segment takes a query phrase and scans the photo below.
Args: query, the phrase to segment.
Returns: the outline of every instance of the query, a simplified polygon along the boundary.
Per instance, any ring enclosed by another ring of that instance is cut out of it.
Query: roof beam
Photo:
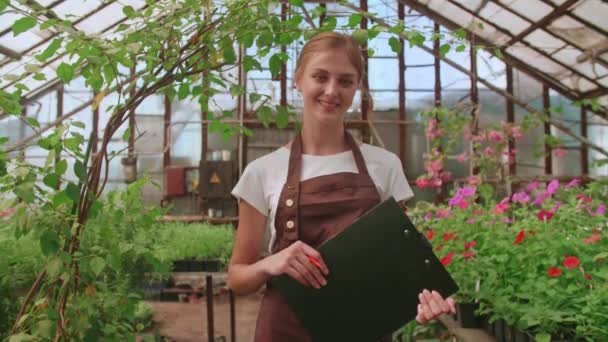
[[[573,12],[570,12],[568,15],[575,19],[579,21],[584,25],[596,31],[605,36],[608,36],[608,31],[599,27],[586,19],[579,16]],[[546,0],[539,0],[543,3],[553,8],[555,8],[555,4],[550,1]],[[603,0],[604,4],[607,0]]]
[[[572,5],[581,0],[568,0],[556,8],[550,13],[544,17],[539,21],[531,25],[526,29],[515,36],[505,45],[510,46],[519,41],[532,32],[538,28],[542,28],[547,26],[554,20],[558,17],[564,15],[569,9]]]
[[[547,52],[534,46],[526,41],[523,41],[520,43],[527,47],[545,57],[552,60],[555,63],[566,69],[571,73],[590,82],[595,84],[600,89],[601,85],[591,78],[569,65],[561,61],[554,58]],[[476,18],[483,20],[486,22],[488,21],[480,17],[476,12],[473,12],[459,3],[451,0],[446,0],[451,4],[457,7],[471,15]],[[505,29],[497,25],[490,23],[496,30],[507,36],[512,37],[511,33]],[[503,54],[505,53],[504,48],[502,50]]]
[[[5,55],[11,59],[18,59],[22,56],[15,51],[0,45],[0,54],[1,54]]]

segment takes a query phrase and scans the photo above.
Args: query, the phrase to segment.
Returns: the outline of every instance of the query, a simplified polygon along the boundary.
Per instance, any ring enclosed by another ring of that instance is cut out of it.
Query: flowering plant
[[[576,180],[565,185],[555,179],[547,184],[533,182],[511,195],[499,200],[493,199],[493,189],[487,185],[459,188],[452,192],[452,197],[446,205],[435,206],[427,203],[419,204],[411,214],[433,246],[436,254],[462,288],[458,295],[460,302],[479,302],[479,313],[489,314],[492,320],[503,319],[513,326],[536,333],[538,338],[548,334],[604,340],[608,339],[608,316],[602,313],[608,305],[608,240],[606,210],[608,199],[608,184],[597,182],[581,187]]]

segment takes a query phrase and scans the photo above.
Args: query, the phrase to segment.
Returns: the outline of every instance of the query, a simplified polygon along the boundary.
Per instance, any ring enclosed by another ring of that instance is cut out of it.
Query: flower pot
[[[222,262],[218,259],[208,259],[202,261],[203,267],[203,271],[208,272],[219,272],[222,268]]]
[[[190,266],[191,262],[188,260],[175,260],[173,263],[173,267],[172,271],[175,272],[190,272]]]
[[[480,328],[481,326],[480,317],[475,315],[475,310],[480,306],[476,303],[457,303],[457,320],[460,324],[462,328]]]
[[[521,330],[516,328],[513,328],[514,332],[513,340],[516,342],[527,342],[531,341],[529,338],[528,334]]]
[[[504,320],[500,319],[495,321],[494,320],[493,326],[494,324],[494,335],[496,339],[496,342],[506,342],[505,335],[505,327],[506,325]]]
[[[485,331],[492,336],[494,336],[494,324],[489,322],[489,316],[487,315],[481,315],[480,318],[481,328]]]

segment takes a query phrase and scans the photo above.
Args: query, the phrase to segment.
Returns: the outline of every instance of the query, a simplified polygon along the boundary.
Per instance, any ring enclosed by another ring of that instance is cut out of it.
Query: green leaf
[[[15,21],[12,26],[12,30],[15,37],[16,36],[31,29],[36,26],[37,22],[35,18],[30,16],[26,16]]]
[[[361,22],[363,17],[361,14],[355,13],[349,17],[348,27],[353,28],[354,28],[359,26]]]
[[[179,88],[178,91],[178,98],[181,100],[185,99],[189,94],[190,92],[190,85],[186,83],[182,83]]]
[[[264,105],[257,109],[257,115],[260,120],[265,127],[268,128],[270,123],[272,119],[272,109],[269,107]]]
[[[67,83],[71,81],[74,77],[74,67],[71,65],[62,62],[57,69],[57,75],[62,82]]]
[[[337,19],[333,16],[328,16],[323,20],[322,29],[325,30],[330,30],[330,31],[335,29],[337,25]]]
[[[47,47],[43,52],[37,55],[36,54],[36,59],[41,62],[45,61],[49,58],[53,56],[60,47],[63,40],[63,38],[55,38]]]
[[[58,175],[54,173],[50,173],[46,175],[43,180],[43,183],[49,187],[54,189],[57,188],[57,187],[59,183],[59,176],[56,176]]]
[[[230,86],[230,92],[231,96],[236,97],[245,93],[245,90],[243,86],[234,84]]]
[[[92,271],[95,275],[95,276],[99,276],[100,273],[104,270],[106,266],[106,262],[101,258],[97,256],[96,256],[91,259],[91,260],[89,264]]]
[[[603,259],[608,259],[608,252],[602,252],[604,253],[600,253],[594,256],[593,259],[594,262],[598,262],[598,260]]]
[[[33,203],[35,200],[35,196],[33,191],[34,183],[32,182],[24,182],[15,187],[13,190],[14,193],[25,202],[29,204]]]
[[[226,63],[230,64],[234,64],[236,61],[236,55],[232,43],[228,44],[226,44],[223,48],[223,56]]]
[[[51,230],[45,230],[40,237],[40,245],[42,253],[46,256],[49,256],[54,254],[59,250],[60,246],[59,235],[58,237],[57,233]]]
[[[44,338],[49,340],[54,336],[55,330],[55,323],[50,320],[47,319],[36,322],[32,327],[32,332],[35,336]]]
[[[261,34],[258,37],[256,41],[256,45],[261,48],[262,47],[271,46],[273,43],[273,35],[270,31],[266,31]]]
[[[57,277],[61,272],[63,265],[62,260],[58,257],[54,257],[54,258],[50,260],[46,267],[47,272],[50,277],[53,278]]]
[[[304,0],[289,0],[289,3],[293,6],[302,7],[304,4]]]
[[[398,53],[400,52],[402,48],[402,44],[400,41],[400,40],[395,37],[391,37],[388,42],[393,52]]]
[[[6,8],[9,4],[9,0],[0,0],[0,13],[6,9]]]
[[[410,32],[408,39],[410,43],[410,47],[416,46],[420,46],[419,47],[423,45],[426,39],[424,35],[423,36],[420,32],[414,31],[412,32]]]
[[[244,57],[243,64],[245,72],[247,72],[255,69],[261,71],[262,69],[262,65],[253,57],[248,55]]]
[[[84,123],[80,121],[72,121],[71,124],[72,126],[77,127],[83,129],[86,127]]]
[[[44,81],[47,80],[46,75],[42,73],[36,73],[33,77],[33,79],[40,81]]]
[[[269,61],[269,68],[273,77],[274,77],[278,75],[280,71],[282,63],[278,53],[271,56],[271,57]]]
[[[36,64],[27,64],[24,66],[24,70],[29,73],[37,73],[41,71],[41,66]]]
[[[536,338],[536,342],[551,342],[551,337],[549,334],[545,333],[537,333],[535,337]]]
[[[76,160],[74,164],[74,172],[80,181],[85,182],[86,182],[87,176],[87,169],[84,165],[80,160]]]
[[[69,182],[64,190],[65,192],[69,198],[71,200],[75,203],[78,203],[80,195],[79,189],[74,183],[70,182]]]
[[[283,129],[287,127],[289,122],[289,114],[287,110],[287,108],[281,106],[277,106],[277,111],[276,122],[277,126],[279,129]]]
[[[40,127],[39,121],[32,117],[27,117],[26,121],[27,121],[30,126],[38,128]]]
[[[249,102],[252,104],[256,103],[262,96],[260,94],[256,93],[250,93],[249,96]]]
[[[441,45],[439,50],[440,54],[441,57],[445,57],[446,54],[450,51],[451,47],[451,45],[446,43]]]
[[[57,208],[65,204],[69,206],[72,202],[70,198],[65,191],[60,191],[55,194],[52,199],[53,206]]]
[[[136,16],[136,12],[134,8],[131,6],[124,6],[122,10],[126,17],[128,18],[132,18]]]
[[[66,160],[64,159],[60,160],[59,160],[55,166],[55,171],[58,176],[62,176],[67,171],[67,167],[68,165]]]
[[[125,131],[122,136],[122,141],[127,143],[131,135],[131,127],[128,127]]]
[[[361,45],[363,45],[367,43],[368,35],[368,31],[363,29],[357,29],[359,30],[355,30],[352,35],[355,40]]]
[[[462,44],[458,45],[455,49],[456,52],[462,52],[466,50],[466,46],[465,44]]]

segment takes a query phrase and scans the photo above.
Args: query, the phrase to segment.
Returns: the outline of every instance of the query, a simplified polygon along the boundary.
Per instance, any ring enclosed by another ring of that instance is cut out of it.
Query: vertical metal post
[[[129,113],[129,126],[130,135],[128,141],[128,157],[131,158],[134,156],[135,148],[134,149],[135,139],[135,107]],[[132,87],[130,91],[130,98],[134,97],[136,93],[136,87]],[[130,70],[130,77],[134,78],[135,74],[135,63]]]
[[[282,62],[280,73],[280,106],[287,106],[287,71],[286,64]],[[287,17],[287,5],[284,1],[281,5],[281,22],[283,23],[287,20],[286,15]],[[281,44],[281,52],[286,54],[286,46]]]
[[[589,169],[588,146],[585,144],[581,143],[580,153],[581,161],[581,171],[582,175],[587,176],[589,175]],[[588,123],[587,113],[587,109],[584,105],[581,108],[581,136],[586,139],[588,135],[587,127]]]
[[[169,97],[166,95],[164,95],[164,121],[163,144],[163,169],[167,167],[171,164],[171,160],[170,147],[171,143],[170,139],[171,117],[171,103]]]
[[[505,63],[506,67],[506,90],[509,95],[514,95],[513,84],[513,69],[511,65]],[[506,97],[506,102],[507,122],[512,125],[515,121],[514,108],[514,102],[510,97]],[[511,158],[515,149],[515,142],[513,138],[509,136],[508,143],[508,158]],[[509,163],[509,175],[516,175],[516,161],[513,159],[513,163]]]
[[[63,116],[64,112],[64,85],[62,82],[57,89],[56,95],[57,97],[57,105],[56,110],[57,112],[56,117],[57,119]],[[55,166],[59,162],[61,158],[61,154],[56,154],[55,157]],[[61,179],[59,179],[56,186],[56,189],[59,189],[61,185]]]
[[[400,41],[402,48],[398,55],[399,82],[398,86],[399,106],[399,120],[402,122],[399,126],[399,156],[401,160],[402,166],[405,169],[407,155],[406,152],[406,130],[407,126],[403,123],[406,121],[406,104],[405,81],[405,74],[406,70],[405,61],[405,41],[400,36]],[[400,2],[398,2],[398,14],[399,20],[404,21],[405,19],[405,6]]]
[[[214,342],[214,323],[213,300],[213,280],[211,275],[206,275],[206,298],[207,316],[207,320],[208,342]]]
[[[93,110],[92,123],[92,133],[91,137],[92,141],[92,146],[91,151],[93,156],[97,154],[98,152],[99,129],[99,106],[98,106]],[[98,94],[94,94],[95,96]]]
[[[477,55],[476,51],[474,47],[474,37],[471,33],[469,36],[470,48],[470,60],[471,80],[471,84],[470,97],[473,107],[471,113],[472,121],[471,130],[473,135],[477,135],[479,132],[479,97],[477,81],[478,80],[477,65]],[[474,175],[479,173],[479,169],[475,166],[472,170],[472,174]],[[474,148],[471,153],[475,154],[477,152]]]
[[[362,47],[362,51],[364,67],[362,81],[362,85],[363,89],[361,92],[361,112],[362,120],[367,121],[368,119],[368,110],[370,106],[370,102],[371,92],[369,86],[368,72],[369,68],[368,51],[367,41]],[[370,142],[370,137],[369,126],[365,126],[367,127],[362,128],[362,140],[365,142]],[[362,11],[367,12],[368,8],[367,0],[360,0],[360,7]],[[368,26],[367,18],[364,16],[360,23],[361,29],[366,30]]]
[[[552,156],[551,154],[552,150],[548,143],[545,142],[544,146],[545,150],[545,174],[549,176],[552,172]],[[543,85],[542,91],[543,105],[543,109],[545,113],[549,118],[551,117],[550,106],[550,99],[549,88],[545,85]],[[550,124],[547,120],[544,124],[544,131],[545,137],[551,135],[551,129]]]

